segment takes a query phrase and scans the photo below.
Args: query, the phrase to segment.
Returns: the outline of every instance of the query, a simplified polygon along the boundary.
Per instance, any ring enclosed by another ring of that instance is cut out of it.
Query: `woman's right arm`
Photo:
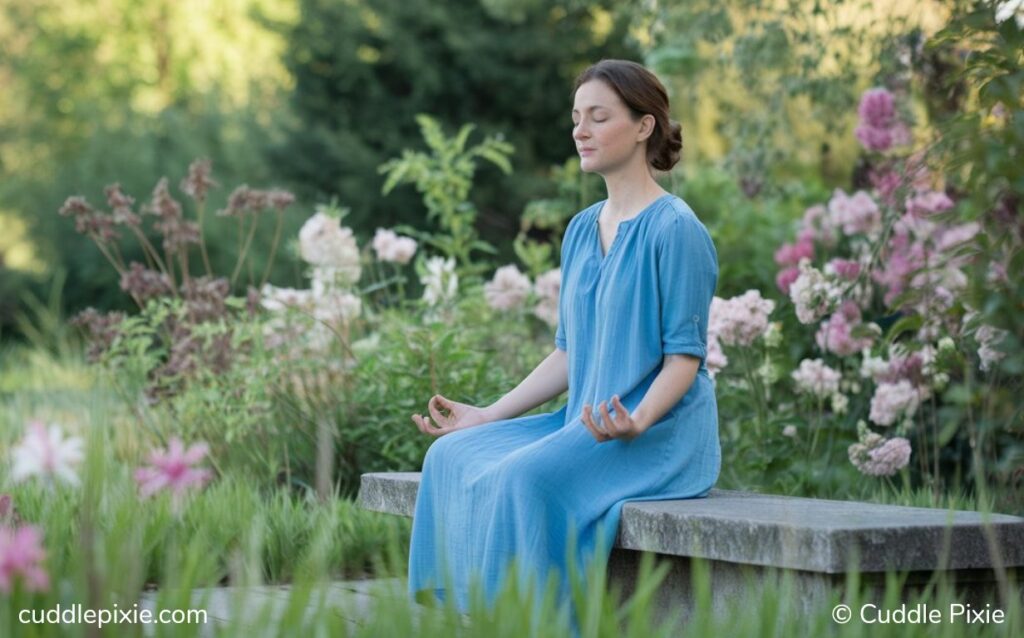
[[[516,417],[560,395],[568,389],[568,357],[566,351],[555,348],[519,385],[500,399],[484,409],[489,422]]]

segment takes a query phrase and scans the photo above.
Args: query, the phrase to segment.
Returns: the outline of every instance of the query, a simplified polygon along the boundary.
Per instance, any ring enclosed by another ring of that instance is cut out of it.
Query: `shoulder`
[[[678,196],[674,196],[668,199],[656,219],[654,231],[659,250],[682,248],[691,248],[695,245],[709,250],[715,255],[715,248],[710,234],[706,227],[685,200]]]
[[[604,200],[600,200],[575,213],[570,219],[565,229],[563,241],[567,241],[575,229],[594,220]]]
[[[595,219],[603,204],[607,200],[600,200],[579,211],[570,219],[569,225],[571,228],[574,224],[578,225]]]

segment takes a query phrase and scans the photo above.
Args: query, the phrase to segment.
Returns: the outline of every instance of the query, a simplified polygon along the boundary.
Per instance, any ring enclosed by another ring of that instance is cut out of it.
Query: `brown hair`
[[[648,164],[661,171],[668,171],[679,161],[683,145],[681,125],[669,118],[669,103],[667,91],[658,78],[645,67],[633,61],[612,59],[603,59],[584,70],[576,79],[572,94],[584,83],[591,80],[602,80],[614,90],[630,110],[634,120],[638,120],[645,114],[651,114],[655,120],[654,129],[647,141],[646,156]]]

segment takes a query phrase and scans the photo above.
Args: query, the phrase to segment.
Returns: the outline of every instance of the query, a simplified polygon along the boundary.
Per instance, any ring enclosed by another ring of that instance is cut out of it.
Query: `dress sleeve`
[[[560,265],[562,276],[562,284],[559,289],[557,325],[554,340],[556,348],[563,351],[567,351],[567,344],[565,330],[565,321],[566,317],[565,304],[565,289],[567,258],[567,246],[569,246],[574,225],[579,214],[572,216],[569,222],[564,233],[560,251]]]
[[[709,234],[702,224],[694,218],[679,216],[670,223],[661,235],[658,246],[657,269],[662,347],[663,354],[687,354],[704,360],[706,356],[707,330],[711,302],[716,288],[718,275],[717,253]]]
[[[568,346],[565,342],[565,319],[565,311],[562,305],[562,295],[560,290],[558,296],[558,326],[555,330],[555,347],[563,351],[568,351]]]

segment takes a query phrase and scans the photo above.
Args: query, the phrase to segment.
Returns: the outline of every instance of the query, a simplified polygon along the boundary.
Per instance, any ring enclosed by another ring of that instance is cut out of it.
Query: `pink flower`
[[[41,565],[46,555],[41,543],[42,534],[35,526],[22,526],[15,529],[0,526],[0,591],[10,593],[15,577],[21,575],[30,591],[43,591],[49,589],[49,577]]]
[[[795,266],[784,269],[777,274],[776,281],[776,285],[782,293],[788,297],[790,294],[790,289],[793,282],[795,282],[800,275],[800,269]]]
[[[535,292],[541,299],[552,300],[557,303],[559,295],[561,280],[561,273],[560,269],[552,269],[538,276],[535,282],[534,287]]]
[[[869,173],[869,180],[877,192],[881,200],[892,205],[894,197],[893,196],[896,190],[900,185],[902,178],[896,171],[889,169],[883,170],[871,170]]]
[[[708,331],[716,336],[723,345],[749,346],[768,329],[768,317],[774,309],[775,301],[763,299],[758,290],[749,290],[742,295],[725,300],[715,297],[712,301]]]
[[[497,269],[493,279],[484,285],[484,294],[488,305],[497,310],[510,310],[521,306],[528,296],[531,289],[531,284],[528,277],[519,271],[516,266],[510,264]]]
[[[545,299],[539,301],[533,310],[533,314],[551,327],[556,327],[558,322],[558,304],[557,300]]]
[[[930,190],[928,191],[919,191],[915,195],[908,197],[905,203],[907,213],[918,218],[925,218],[929,216],[943,212],[952,208],[955,203],[943,192]]]
[[[887,128],[891,126],[895,117],[895,104],[893,96],[889,91],[883,88],[874,88],[866,91],[862,96],[858,109],[858,114],[862,123],[868,126],[879,128]]]
[[[814,259],[814,245],[811,239],[805,237],[800,239],[795,244],[784,244],[776,250],[774,257],[776,264],[780,266],[796,266],[802,258]]]
[[[881,212],[874,200],[864,191],[858,191],[852,196],[847,195],[843,190],[836,188],[828,204],[828,209],[836,225],[840,226],[846,235],[850,235],[859,233],[871,236],[877,234],[881,229]]]
[[[708,338],[707,357],[706,355],[705,364],[712,379],[723,369],[728,365],[728,359],[724,353],[718,340],[717,336],[709,333]]]
[[[965,224],[948,227],[940,231],[936,245],[936,250],[941,253],[973,239],[981,230],[980,225],[976,222],[970,222]]]
[[[855,130],[855,135],[865,148],[874,151],[884,151],[895,145],[904,145],[910,142],[910,132],[906,125],[897,119],[893,95],[887,90],[883,88],[876,88],[866,91],[863,95],[858,110],[860,123]]]
[[[845,280],[850,281],[856,280],[860,273],[861,267],[860,263],[856,261],[836,258],[829,261],[826,265],[825,273],[830,275],[830,271],[839,277]]]
[[[417,242],[409,237],[399,236],[393,231],[381,228],[377,228],[371,245],[377,254],[379,260],[403,264],[407,264],[414,255],[417,249]]]
[[[865,437],[865,441],[852,444],[848,450],[849,459],[863,474],[871,476],[889,476],[906,466],[911,455],[911,447],[909,441],[902,437],[895,437],[891,439],[885,439],[874,432]]]
[[[872,398],[869,418],[876,424],[886,426],[913,416],[917,409],[920,401],[918,390],[907,380],[904,379],[894,383],[882,383],[878,385]]]
[[[556,327],[558,320],[558,306],[561,278],[561,269],[552,269],[538,276],[534,285],[534,290],[540,300],[533,310],[535,315],[550,326]]]
[[[862,124],[857,126],[854,132],[856,137],[866,149],[873,151],[884,151],[890,148],[893,144],[893,136],[892,129],[888,128],[880,128]]]
[[[798,236],[800,240],[815,240],[827,246],[833,246],[838,239],[838,228],[824,205],[819,204],[806,208],[801,223],[801,231]]]
[[[213,476],[209,469],[191,467],[206,456],[209,447],[204,443],[197,443],[185,450],[183,443],[178,437],[172,438],[166,451],[155,451],[150,453],[149,458],[151,466],[138,468],[134,476],[139,486],[141,497],[146,498],[162,490],[170,490],[175,500],[180,499],[187,490],[204,485]]]
[[[861,315],[860,310],[854,302],[848,300],[842,304],[840,311],[835,313],[828,319],[824,321],[815,336],[816,344],[824,351],[830,351],[841,356],[845,356],[855,354],[872,345],[873,337],[869,335],[854,337],[851,331],[861,325]]]

